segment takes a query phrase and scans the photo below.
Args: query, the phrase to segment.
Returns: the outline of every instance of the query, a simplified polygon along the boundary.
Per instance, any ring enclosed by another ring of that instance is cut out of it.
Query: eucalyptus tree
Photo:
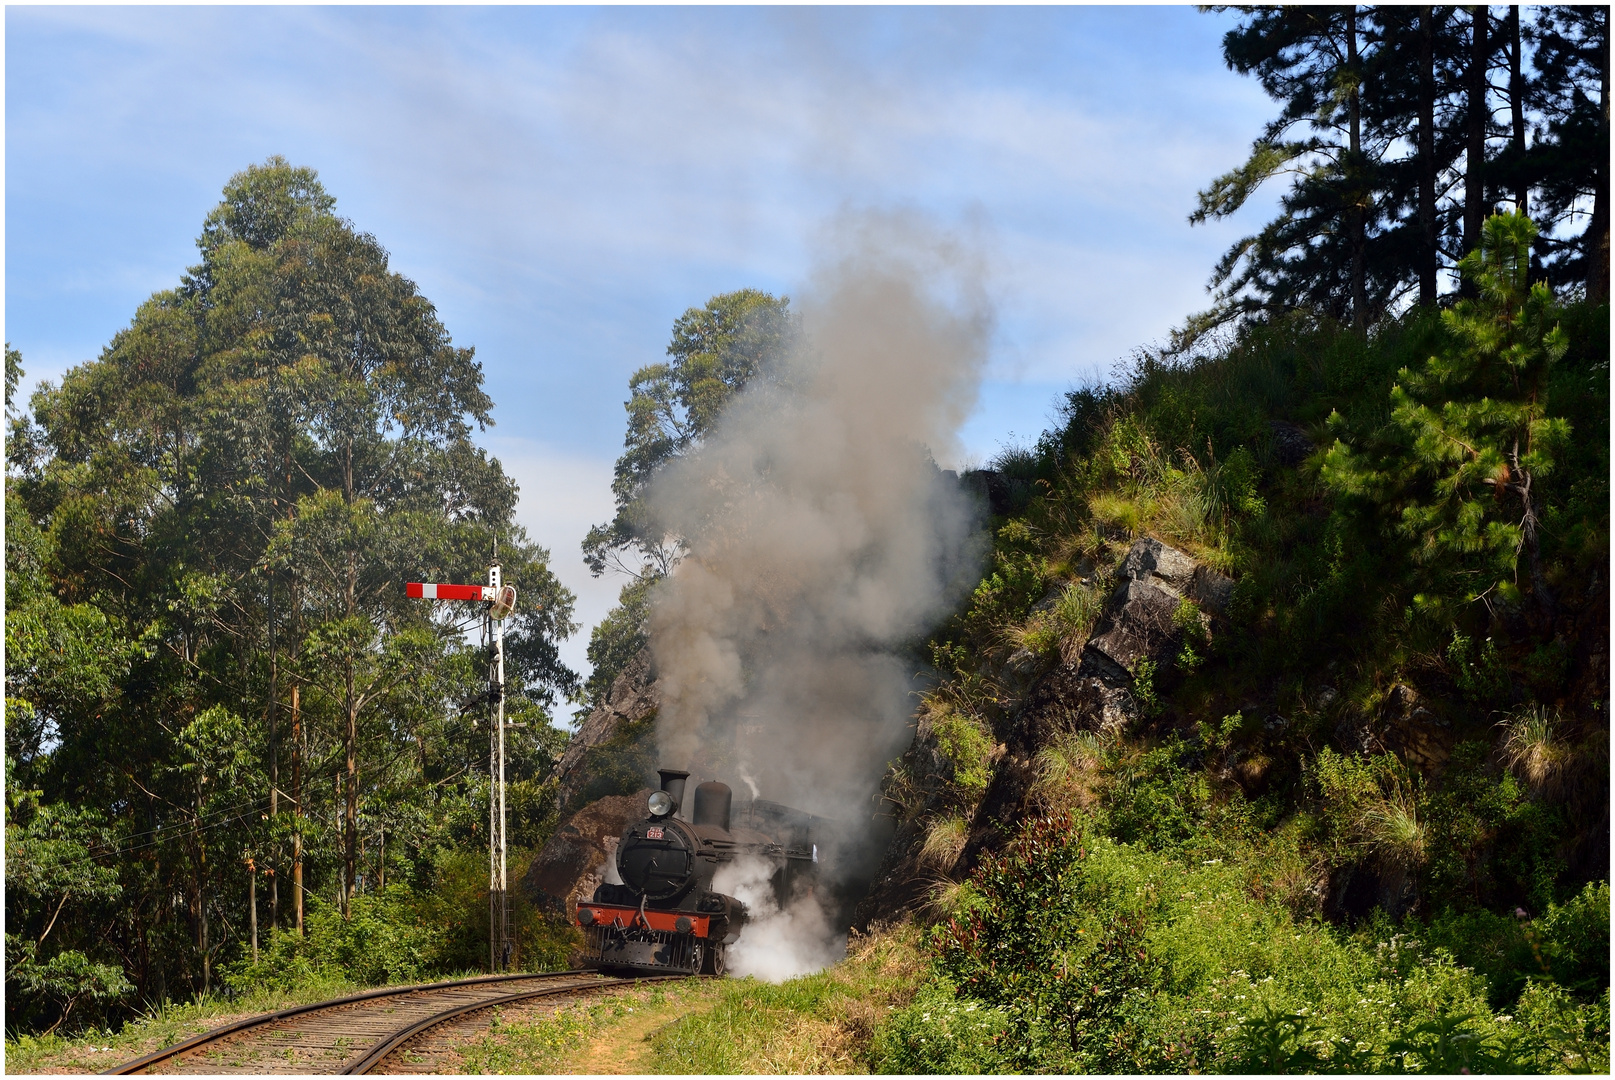
[[[730,398],[793,345],[798,327],[786,297],[779,298],[752,288],[711,297],[704,307],[687,309],[674,323],[667,355],[672,359],[639,368],[629,379],[628,421],[623,452],[615,464],[612,488],[618,510],[610,522],[591,528],[583,543],[584,559],[596,577],[609,567],[634,577],[665,574],[678,559],[679,540],[653,519],[643,498],[651,479],[670,461],[691,449],[716,422]]]
[[[478,580],[495,548],[523,599],[510,629],[510,692],[527,698],[538,716],[578,681],[559,660],[556,641],[572,632],[572,597],[548,571],[548,555],[514,521],[517,486],[470,437],[493,420],[474,351],[454,345],[429,301],[391,266],[380,243],[340,217],[315,174],[274,157],[231,178],[197,241],[201,257],[174,288],[155,293],[97,357],[34,394],[29,415],[12,417],[8,442],[8,566],[26,534],[44,582],[39,626],[66,625],[99,648],[106,689],[87,658],[84,693],[64,695],[25,661],[37,638],[8,634],[8,694],[32,709],[7,752],[21,757],[43,798],[102,808],[121,836],[146,836],[119,865],[126,890],[120,948],[142,994],[159,999],[172,977],[203,989],[220,948],[237,949],[249,874],[286,868],[285,842],[309,828],[316,874],[336,873],[334,895],[345,910],[360,881],[368,762],[389,788],[429,803],[441,789],[406,775],[463,753],[482,700],[470,704],[477,667],[460,629],[471,614],[405,601],[405,580]],[[192,958],[170,971],[165,929],[180,895]],[[333,812],[328,823],[308,819],[322,802]],[[8,606],[16,603],[17,574],[8,573]],[[228,789],[229,808],[208,801]]]

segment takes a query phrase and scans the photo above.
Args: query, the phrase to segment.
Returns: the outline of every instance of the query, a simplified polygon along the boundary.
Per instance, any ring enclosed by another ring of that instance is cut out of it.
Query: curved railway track
[[[509,1004],[667,978],[615,978],[584,971],[482,977],[376,990],[248,1018],[201,1034],[105,1071],[104,1075],[145,1073],[356,1074],[386,1071],[405,1047],[429,1041],[435,1028],[452,1027],[478,1011]]]

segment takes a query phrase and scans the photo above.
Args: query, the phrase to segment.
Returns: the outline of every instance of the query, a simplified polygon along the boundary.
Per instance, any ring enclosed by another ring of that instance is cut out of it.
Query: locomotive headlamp
[[[658,790],[651,793],[648,799],[648,807],[652,816],[659,817],[664,817],[672,813],[675,807],[675,802],[671,795],[665,791]]]

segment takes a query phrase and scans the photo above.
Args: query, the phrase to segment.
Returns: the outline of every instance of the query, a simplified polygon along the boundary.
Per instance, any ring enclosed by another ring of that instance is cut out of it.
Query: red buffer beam
[[[407,595],[412,598],[419,598],[443,600],[492,601],[497,598],[497,590],[490,586],[410,582],[406,586]]]

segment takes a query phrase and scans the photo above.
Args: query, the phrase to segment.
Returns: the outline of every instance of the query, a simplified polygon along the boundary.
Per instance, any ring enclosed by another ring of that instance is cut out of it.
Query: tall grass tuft
[[[1429,831],[1420,814],[1416,794],[1412,787],[1394,780],[1387,792],[1364,807],[1358,822],[1359,842],[1377,865],[1380,877],[1381,903],[1394,918],[1400,916],[1408,884],[1427,860]]]
[[[962,815],[950,814],[936,818],[929,827],[918,857],[921,864],[945,872],[956,863],[968,840],[969,834],[969,823]]]
[[[1384,869],[1391,871],[1409,871],[1424,863],[1426,855],[1427,828],[1420,818],[1415,799],[1412,794],[1397,786],[1381,800],[1364,809],[1361,821],[1363,843]]]
[[[1103,601],[1097,589],[1076,582],[1065,585],[1051,606],[1033,612],[1024,622],[1007,628],[1004,633],[1005,642],[1013,649],[1025,649],[1038,656],[1057,655],[1062,662],[1074,663],[1081,652],[1102,609]]]
[[[1560,794],[1573,753],[1563,733],[1563,719],[1559,712],[1542,705],[1531,705],[1517,711],[1503,722],[1505,737],[1503,756],[1509,768],[1529,785],[1534,793],[1550,796]]]
[[[1038,752],[1035,761],[1035,777],[1031,794],[1046,808],[1055,811],[1072,808],[1086,808],[1095,801],[1095,788],[1103,755],[1103,743],[1097,734],[1090,732],[1079,732],[1060,735]]]

